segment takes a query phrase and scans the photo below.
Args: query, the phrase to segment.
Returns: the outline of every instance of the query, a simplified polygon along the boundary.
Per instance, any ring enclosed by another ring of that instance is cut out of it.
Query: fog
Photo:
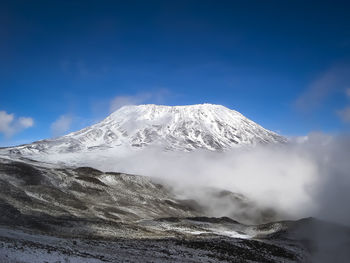
[[[131,154],[123,155],[112,161],[106,159],[96,167],[101,168],[154,177],[166,182],[180,198],[187,198],[194,199],[206,207],[208,215],[215,216],[235,216],[244,221],[240,213],[244,213],[249,218],[246,222],[251,223],[254,216],[262,210],[275,209],[275,219],[295,219],[312,216],[346,225],[350,225],[350,210],[348,209],[350,200],[350,139],[349,135],[331,136],[320,133],[314,133],[302,138],[291,139],[289,143],[284,145],[269,145],[246,148],[238,148],[228,152],[220,152],[196,151],[185,153],[165,152],[157,148],[135,151]],[[212,188],[218,188],[241,194],[249,200],[249,206],[241,206],[232,201],[232,196],[214,194]]]

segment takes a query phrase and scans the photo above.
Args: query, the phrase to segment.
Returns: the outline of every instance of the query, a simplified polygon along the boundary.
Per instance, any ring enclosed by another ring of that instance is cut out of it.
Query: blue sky
[[[238,111],[267,128],[289,136],[303,135],[315,131],[334,133],[348,132],[350,119],[350,14],[350,4],[344,1],[152,1],[21,1],[2,1],[0,16],[0,146],[12,145],[59,135],[82,128],[104,118],[116,107],[125,103],[151,103],[171,105],[182,105],[208,102],[223,105]]]

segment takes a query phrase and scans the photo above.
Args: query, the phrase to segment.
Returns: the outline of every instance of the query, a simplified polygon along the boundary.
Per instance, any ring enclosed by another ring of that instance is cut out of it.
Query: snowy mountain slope
[[[167,151],[190,151],[198,149],[203,149],[213,151],[224,151],[239,146],[286,142],[285,138],[262,127],[237,112],[220,105],[202,104],[187,106],[165,106],[151,105],[125,106],[113,113],[101,122],[76,132],[58,138],[40,141],[27,145],[3,149],[0,152],[28,156],[40,154],[84,153],[96,151],[100,152],[108,149],[123,150],[146,148],[150,146],[158,147]]]

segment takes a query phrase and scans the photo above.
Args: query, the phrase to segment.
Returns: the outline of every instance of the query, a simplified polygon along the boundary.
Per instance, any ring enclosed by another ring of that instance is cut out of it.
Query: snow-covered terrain
[[[306,250],[295,242],[286,242],[280,245],[276,242],[260,240],[232,238],[227,237],[213,236],[189,238],[167,238],[151,239],[147,238],[139,239],[98,239],[75,237],[66,238],[34,233],[31,231],[16,230],[0,227],[0,262],[5,263],[45,263],[49,262],[62,263],[91,263],[114,262],[193,262],[213,263],[220,262],[278,262],[282,263],[291,262],[307,262],[308,254]]]
[[[59,138],[40,141],[27,145],[0,149],[0,262],[12,263],[49,262],[252,262],[348,262],[349,255],[350,230],[346,227],[332,224],[310,218],[293,221],[281,221],[280,215],[273,208],[260,206],[248,196],[235,190],[197,183],[188,187],[193,195],[186,195],[187,191],[164,179],[127,173],[119,170],[121,159],[129,161],[127,167],[140,166],[139,174],[146,175],[139,162],[149,162],[163,168],[158,170],[163,173],[169,173],[168,166],[149,153],[155,151],[178,157],[186,157],[194,152],[221,159],[226,152],[241,146],[254,146],[262,144],[275,144],[287,142],[285,138],[263,128],[237,112],[218,105],[203,104],[190,106],[167,106],[145,105],[124,107],[97,124]],[[117,172],[109,172],[108,163],[112,163]],[[214,176],[220,173],[220,169],[215,169]],[[220,214],[219,210],[224,210],[226,214]],[[94,168],[86,167],[90,163]]]
[[[139,149],[155,147],[164,151],[177,151],[186,152],[201,149],[212,151],[224,151],[244,145],[251,145],[286,142],[285,138],[264,128],[235,111],[220,105],[201,104],[188,106],[165,106],[151,105],[125,106],[113,113],[101,122],[76,132],[57,138],[35,142],[31,144],[8,148],[0,150],[1,155],[24,156],[43,161],[70,163],[70,161],[93,157],[107,157],[123,155]]]

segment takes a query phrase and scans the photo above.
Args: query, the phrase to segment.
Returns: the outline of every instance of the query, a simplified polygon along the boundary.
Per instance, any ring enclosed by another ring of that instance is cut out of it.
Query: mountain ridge
[[[75,132],[57,138],[42,140],[29,144],[7,148],[8,153],[13,154],[29,155],[39,153],[43,154],[80,152],[124,147],[136,149],[151,146],[156,146],[168,151],[191,151],[199,149],[214,151],[224,151],[244,145],[252,145],[274,143],[282,143],[288,141],[283,137],[266,129],[247,118],[237,111],[231,110],[221,105],[209,104],[201,104],[181,106],[170,106],[150,104],[145,104],[134,106],[125,106],[114,112],[100,122]]]

